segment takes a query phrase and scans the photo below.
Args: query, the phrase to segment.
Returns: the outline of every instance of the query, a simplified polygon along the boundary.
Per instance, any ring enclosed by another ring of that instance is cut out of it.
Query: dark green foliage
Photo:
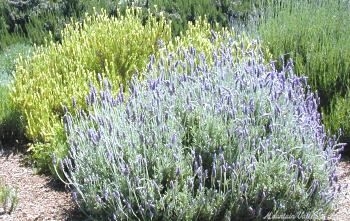
[[[31,47],[27,45],[23,44],[13,44],[2,52],[0,52],[0,143],[12,142],[15,140],[20,140],[24,139],[24,130],[21,115],[18,110],[16,110],[10,99],[8,84],[14,79],[12,73],[15,67],[15,61],[19,54],[25,57],[30,55],[31,51]]]
[[[344,97],[342,96],[337,96],[333,99],[331,104],[330,107],[329,114],[325,114],[323,120],[328,127],[329,130],[333,132],[341,130],[340,131],[342,132],[341,141],[349,144],[350,142],[350,125],[349,121],[350,111],[350,92],[348,91],[346,95]]]
[[[78,20],[85,16],[86,11],[91,14],[95,9],[98,10],[105,7],[110,13],[113,8],[112,5],[117,5],[116,1],[107,0],[103,1],[92,0],[88,1],[72,0],[30,0],[26,1],[18,0],[8,1],[10,0],[5,0],[0,3],[0,14],[2,15],[0,18],[0,50],[11,44],[21,42],[25,42],[35,44],[43,44],[46,38],[50,38],[50,32],[52,35],[55,41],[61,41],[60,31],[64,28],[65,24],[70,22],[71,18]]]
[[[165,11],[168,18],[172,20],[173,29],[174,31],[174,35],[177,35],[186,28],[188,21],[193,22],[199,18],[197,17],[204,17],[206,14],[208,21],[212,24],[218,22],[224,26],[228,25],[230,16],[228,11],[224,14],[223,8],[216,1],[212,0],[187,1],[187,0],[170,1],[154,0],[150,0],[149,3],[151,5],[157,5],[161,11]]]
[[[76,18],[81,18],[87,13],[91,14],[95,10],[100,11],[98,10],[105,9],[109,15],[116,15],[116,10],[118,6],[125,5],[118,2],[122,2],[124,1],[114,0],[61,0],[60,3],[60,11],[63,16],[67,18],[71,17]]]
[[[15,140],[20,140],[24,139],[24,131],[22,119],[20,114],[19,111],[15,110],[14,106],[11,103],[9,93],[7,86],[4,86],[0,84],[0,99],[1,97],[0,104],[0,143],[9,143],[14,141]]]
[[[36,0],[32,0],[24,1],[20,0],[14,1],[8,1],[6,0],[0,3],[0,11],[2,15],[0,19],[0,50],[11,44],[21,42],[40,44],[44,43],[45,38],[48,38],[51,31],[54,35],[58,33],[63,26],[63,22],[64,17],[60,16],[59,5],[56,1]]]
[[[155,4],[160,11],[165,11],[167,17],[172,20],[172,29],[174,30],[173,35],[177,35],[185,29],[186,29],[188,22],[193,22],[199,18],[206,16],[208,20],[212,25],[216,23],[220,24],[220,26],[227,27],[247,20],[249,16],[253,14],[255,8],[263,5],[266,0],[260,0],[258,1],[246,0],[241,1],[233,0],[167,0],[145,0],[136,2],[140,6],[147,8],[152,8]]]

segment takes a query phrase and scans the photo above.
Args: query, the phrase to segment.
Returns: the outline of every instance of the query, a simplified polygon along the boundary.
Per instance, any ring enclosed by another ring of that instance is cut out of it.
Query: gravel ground
[[[78,211],[73,203],[67,190],[58,182],[47,176],[34,174],[33,169],[23,164],[24,154],[15,150],[0,151],[0,178],[8,185],[12,187],[17,188],[19,201],[16,209],[10,214],[5,213],[1,207],[0,210],[0,220],[13,221],[45,221],[49,220],[66,221],[73,221],[84,220],[83,216]],[[338,207],[332,216],[324,220],[346,221],[350,218],[350,201],[349,188],[343,188],[342,192],[336,200]],[[350,184],[350,160],[343,160],[340,164],[338,169],[339,183],[343,185]]]
[[[335,201],[337,205],[337,208],[335,212],[330,218],[330,220],[339,221],[346,221],[350,220],[350,163],[349,159],[344,159],[339,165],[337,173],[338,173],[339,183],[344,187],[341,191],[341,192],[338,196],[338,197]]]

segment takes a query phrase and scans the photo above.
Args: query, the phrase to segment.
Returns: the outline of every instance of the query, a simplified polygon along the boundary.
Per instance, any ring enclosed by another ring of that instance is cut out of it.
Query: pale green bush
[[[68,157],[61,161],[61,167],[72,190],[73,197],[81,210],[92,219],[101,220],[261,220],[267,215],[303,215],[317,219],[321,219],[332,212],[332,202],[340,186],[337,182],[336,168],[339,157],[336,141],[326,136],[317,108],[317,97],[307,89],[305,79],[294,76],[292,65],[279,72],[272,66],[263,63],[264,59],[257,52],[240,47],[240,62],[235,61],[235,38],[213,51],[213,65],[208,65],[206,56],[191,47],[187,50],[177,50],[178,55],[171,53],[149,66],[146,80],[141,82],[134,78],[129,89],[129,98],[122,90],[116,95],[112,93],[113,84],[101,78],[102,91],[92,85],[86,102],[93,108],[88,112],[77,109],[79,116],[66,112],[64,119],[70,151]]]

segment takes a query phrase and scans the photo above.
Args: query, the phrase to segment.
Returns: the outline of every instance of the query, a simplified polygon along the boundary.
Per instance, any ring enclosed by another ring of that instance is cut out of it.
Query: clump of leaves
[[[16,44],[14,44],[10,46],[5,48],[4,50],[0,50],[0,85],[8,85],[13,79],[13,75],[12,75],[15,68],[17,58],[21,55],[21,56],[25,57],[29,57],[31,53],[32,49],[32,47],[26,44],[20,43]]]
[[[23,119],[20,113],[15,108],[11,101],[9,93],[10,93],[9,90],[8,86],[0,85],[0,98],[1,96],[0,105],[0,142],[7,143],[12,143],[16,140],[23,140],[24,138],[24,132]]]
[[[0,205],[2,206],[4,214],[5,213],[11,213],[15,210],[18,203],[18,201],[17,190],[14,189],[5,184],[4,184],[2,180],[0,180]]]
[[[338,96],[334,98],[333,98],[330,109],[329,113],[324,115],[323,117],[323,121],[326,125],[329,130],[333,132],[336,131],[341,131],[342,135],[340,139],[343,142],[350,143],[350,126],[348,117],[350,116],[350,91],[348,91],[343,98],[343,96]],[[347,147],[344,149],[348,149]]]
[[[335,171],[339,157],[336,140],[326,136],[317,111],[318,98],[308,89],[305,78],[295,76],[290,63],[280,72],[270,65],[264,64],[260,54],[240,48],[240,56],[246,58],[236,62],[233,50],[235,44],[232,39],[215,50],[212,57],[214,64],[208,65],[205,56],[191,47],[187,50],[178,50],[176,55],[171,53],[157,62],[152,59],[146,74],[147,79],[141,82],[134,78],[130,86],[128,96],[121,90],[115,95],[111,92],[113,87],[106,79],[100,81],[104,89],[99,91],[92,85],[86,100],[88,105],[92,107],[88,113],[77,109],[78,115],[67,111],[64,118],[69,147],[69,156],[59,163],[72,190],[72,196],[82,211],[92,218],[100,220],[126,220],[130,219],[153,220],[240,220],[262,219],[266,214],[308,214],[316,218],[330,213],[333,199],[340,188]]]
[[[15,68],[17,57],[21,55],[25,57],[30,57],[32,47],[28,45],[24,44],[15,44],[6,48],[4,51],[0,52],[0,110],[0,140],[6,143],[11,142],[11,143],[15,140],[20,140],[24,138],[23,117],[22,119],[21,115],[12,102],[10,96],[10,92],[9,85],[12,80],[13,82],[13,72]]]

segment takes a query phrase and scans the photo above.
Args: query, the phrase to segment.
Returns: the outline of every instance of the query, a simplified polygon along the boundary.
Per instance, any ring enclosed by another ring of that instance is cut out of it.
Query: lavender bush
[[[80,112],[76,118],[72,118],[70,113],[66,112],[64,120],[70,148],[69,156],[61,162],[61,167],[71,188],[74,200],[87,215],[96,220],[250,220],[261,219],[268,215],[302,215],[321,219],[332,211],[332,201],[340,189],[335,171],[340,156],[337,149],[341,147],[335,139],[326,137],[317,109],[318,99],[308,89],[305,78],[294,76],[290,62],[282,72],[277,72],[272,65],[265,65],[259,54],[241,50],[245,58],[237,63],[231,49],[236,46],[230,40],[228,45],[224,45],[213,54],[214,65],[208,66],[204,56],[192,48],[171,53],[158,62],[152,58],[147,71],[148,80],[141,82],[133,80],[127,97],[122,90],[116,95],[111,94],[111,84],[105,79],[100,79],[105,89],[99,92],[92,86],[86,102],[93,108],[90,113]]]

